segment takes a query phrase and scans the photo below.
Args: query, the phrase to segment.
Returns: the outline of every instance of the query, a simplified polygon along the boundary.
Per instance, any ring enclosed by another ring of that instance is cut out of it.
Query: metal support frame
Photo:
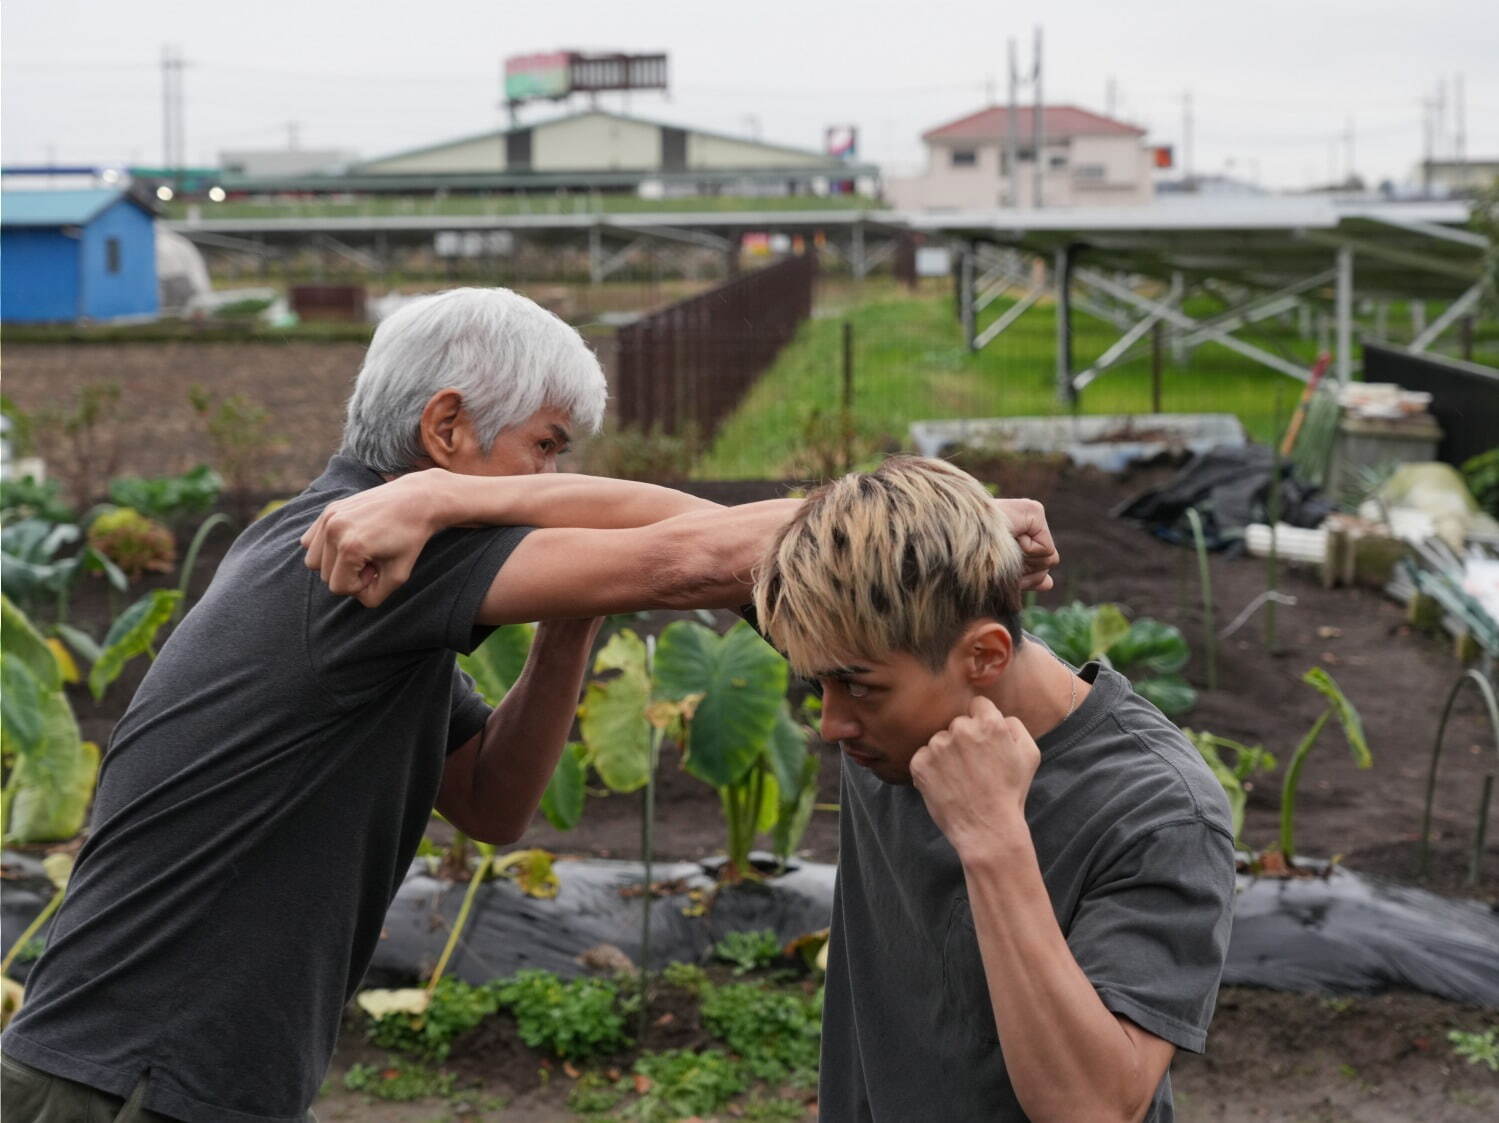
[[[1302,306],[1300,294],[1326,285],[1336,279],[1336,270],[1328,270],[1266,294],[1253,296],[1238,308],[1234,308],[1204,321],[1205,326],[1212,329],[1232,332],[1256,322],[1273,317]],[[1187,348],[1195,348],[1211,338],[1201,329],[1185,334],[1182,341]]]
[[[1165,319],[1160,309],[1147,315],[1132,326],[1091,365],[1072,379],[1073,392],[1079,392],[1120,359],[1137,343]],[[1181,295],[1181,278],[1177,274],[1164,300],[1165,305],[1174,306],[1179,302]]]
[[[1055,252],[1056,324],[1056,376],[1058,397],[1063,403],[1074,404],[1077,398],[1077,388],[1074,384],[1071,371],[1072,359],[1071,301],[1070,294],[1075,247],[1070,244],[1058,248]]]
[[[851,248],[850,261],[852,273],[855,279],[862,280],[866,277],[869,267],[866,257],[865,236],[864,226],[862,222],[853,223],[851,234]]]
[[[1418,353],[1424,352],[1450,327],[1472,310],[1481,298],[1484,290],[1484,283],[1480,281],[1471,287],[1454,301],[1445,311],[1420,332],[1412,342],[1408,350]]]
[[[1336,373],[1339,382],[1345,384],[1351,381],[1353,367],[1352,338],[1354,271],[1354,255],[1351,246],[1343,245],[1336,251]]]
[[[1161,320],[1186,332],[1199,332],[1209,340],[1216,342],[1262,365],[1305,382],[1309,376],[1306,370],[1254,345],[1241,340],[1223,329],[1213,327],[1182,312],[1165,301],[1150,299],[1092,270],[1079,269],[1074,272],[1077,279],[1114,296],[1118,299],[1148,313],[1158,313]]]

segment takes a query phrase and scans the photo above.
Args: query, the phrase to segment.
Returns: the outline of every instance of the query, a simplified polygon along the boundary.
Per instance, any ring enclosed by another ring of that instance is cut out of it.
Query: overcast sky
[[[670,54],[671,94],[632,94],[627,109],[645,117],[820,149],[825,125],[851,123],[860,127],[860,156],[897,173],[920,167],[922,131],[1006,97],[1005,41],[1018,37],[1022,66],[1029,67],[1034,24],[1044,24],[1044,99],[1104,111],[1110,77],[1117,91],[1116,115],[1148,128],[1152,142],[1181,144],[1184,92],[1192,95],[1194,171],[1230,174],[1276,186],[1302,187],[1346,172],[1345,129],[1352,120],[1354,168],[1369,180],[1407,181],[1423,151],[1423,103],[1448,86],[1441,155],[1454,146],[1454,78],[1465,79],[1467,153],[1499,159],[1499,21],[1493,0],[1265,0],[1233,6],[1212,0],[1164,0],[1132,5],[1064,0],[1028,5],[924,0],[776,0],[669,2],[665,0],[364,0],[358,3],[281,0],[232,3],[95,0],[7,0],[0,21],[3,92],[0,151],[5,163],[158,163],[162,156],[162,44],[178,45],[190,64],[184,79],[187,154],[193,163],[214,164],[223,148],[283,148],[294,131],[303,148],[346,148],[367,157],[499,127],[501,61],[508,55],[555,49],[665,51]],[[537,105],[523,119],[538,120],[558,110]],[[624,110],[620,94],[604,105]]]

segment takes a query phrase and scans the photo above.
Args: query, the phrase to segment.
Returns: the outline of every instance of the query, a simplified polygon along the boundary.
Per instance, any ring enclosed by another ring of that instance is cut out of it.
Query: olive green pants
[[[85,1085],[43,1072],[7,1056],[0,1056],[0,1108],[5,1123],[177,1123],[173,1119],[142,1107],[147,1088],[147,1079],[143,1076],[129,1098],[124,1099]],[[317,1123],[314,1113],[310,1110],[306,1116],[307,1123]]]
[[[64,1078],[53,1076],[6,1056],[0,1058],[0,1103],[6,1123],[172,1123],[168,1118],[141,1107],[148,1086],[143,1077],[128,1100]]]

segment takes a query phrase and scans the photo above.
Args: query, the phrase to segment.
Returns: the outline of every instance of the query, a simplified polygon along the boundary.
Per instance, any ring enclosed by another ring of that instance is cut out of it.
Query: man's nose
[[[842,703],[834,700],[832,691],[828,691],[824,698],[820,726],[821,735],[824,741],[831,743],[855,739],[860,731],[857,721],[842,708]]]

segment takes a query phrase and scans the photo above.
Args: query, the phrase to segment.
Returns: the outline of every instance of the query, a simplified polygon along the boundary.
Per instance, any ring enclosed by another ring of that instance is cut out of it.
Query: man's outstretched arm
[[[377,606],[405,582],[428,539],[443,528],[462,525],[528,525],[546,528],[525,538],[504,571],[507,583],[523,569],[515,561],[528,557],[549,572],[533,576],[531,591],[551,607],[542,615],[509,617],[521,604],[489,604],[484,623],[571,617],[655,607],[671,608],[732,606],[747,594],[751,570],[779,527],[795,513],[799,500],[778,500],[727,508],[666,488],[598,477],[554,474],[500,477],[464,476],[435,470],[413,474],[331,504],[302,538],[308,567],[318,570],[332,592],[354,596],[367,606]],[[1026,567],[1021,588],[1043,591],[1052,587],[1050,572],[1060,561],[1040,503],[1024,499],[996,499],[1022,549]],[[567,603],[581,591],[589,596],[587,607]]]
[[[601,621],[571,619],[540,623],[524,670],[478,734],[448,756],[435,806],[455,827],[479,841],[503,845],[515,842],[531,823],[570,731],[592,644]]]

